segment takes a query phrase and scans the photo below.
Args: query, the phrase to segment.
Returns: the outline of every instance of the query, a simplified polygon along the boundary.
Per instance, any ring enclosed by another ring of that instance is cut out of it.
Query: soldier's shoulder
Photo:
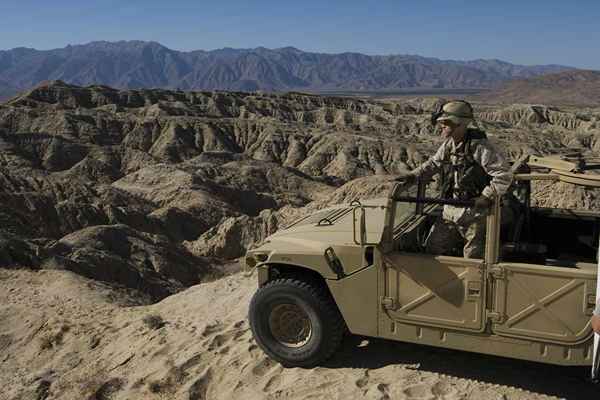
[[[479,148],[483,149],[488,148],[494,148],[493,144],[489,139],[485,131],[478,129],[469,129],[468,134],[471,144],[472,148]]]
[[[469,128],[467,132],[468,137],[472,140],[487,140],[487,134],[482,130],[481,129]]]
[[[479,154],[484,153],[499,153],[500,151],[496,145],[488,138],[485,132],[481,130],[476,130],[474,129],[468,133],[474,132],[472,137],[471,135],[471,147],[475,153]]]

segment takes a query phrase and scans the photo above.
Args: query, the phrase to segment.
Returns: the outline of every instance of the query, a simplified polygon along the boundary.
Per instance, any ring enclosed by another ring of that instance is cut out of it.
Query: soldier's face
[[[450,121],[440,121],[441,134],[444,139],[451,137],[457,143],[463,140],[465,135],[466,127],[465,125],[457,125]]]
[[[453,131],[456,127],[457,126],[450,121],[442,121],[438,124],[440,124],[441,132],[441,136],[445,139],[451,137]]]

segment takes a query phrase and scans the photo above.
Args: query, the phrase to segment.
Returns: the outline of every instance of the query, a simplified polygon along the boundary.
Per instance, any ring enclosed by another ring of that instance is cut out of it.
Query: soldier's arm
[[[434,155],[432,156],[425,162],[418,167],[411,171],[411,174],[417,177],[421,177],[428,180],[434,175],[439,172],[446,153],[446,148],[448,145],[448,141],[445,141],[438,149]]]
[[[495,196],[501,196],[506,193],[512,181],[513,177],[507,162],[500,153],[490,142],[478,146],[474,154],[475,159],[483,168],[488,175],[492,178],[488,186],[484,187],[482,194],[488,198],[492,198]]]

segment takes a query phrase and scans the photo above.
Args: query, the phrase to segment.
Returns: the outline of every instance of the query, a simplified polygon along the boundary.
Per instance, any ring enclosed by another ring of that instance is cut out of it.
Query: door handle
[[[592,294],[587,294],[586,301],[585,311],[585,315],[590,316],[592,315],[594,310],[596,306],[596,294],[594,293],[590,293]]]
[[[477,301],[481,296],[481,281],[467,281],[466,288],[466,297],[468,301]]]

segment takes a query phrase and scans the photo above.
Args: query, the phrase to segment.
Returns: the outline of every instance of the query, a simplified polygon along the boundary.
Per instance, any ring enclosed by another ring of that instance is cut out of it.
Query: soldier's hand
[[[591,321],[592,328],[596,333],[600,334],[600,315],[593,315]]]
[[[417,179],[416,175],[409,173],[400,173],[394,180],[394,181],[403,183],[406,185],[411,185],[415,183]]]
[[[474,208],[477,209],[483,210],[484,209],[488,209],[492,204],[492,200],[485,196],[482,195],[474,199]]]

